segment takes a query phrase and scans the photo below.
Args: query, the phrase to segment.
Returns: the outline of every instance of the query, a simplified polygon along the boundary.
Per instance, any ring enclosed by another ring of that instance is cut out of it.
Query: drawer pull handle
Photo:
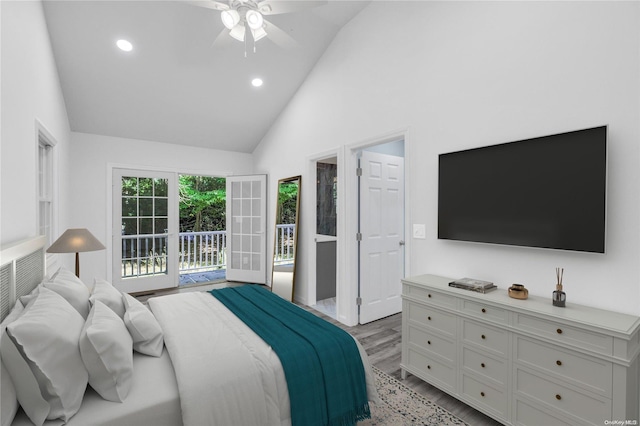
[[[556,363],[559,367],[560,366],[562,365],[562,361],[561,360],[557,360]]]
[[[561,400],[562,399],[561,395],[557,394],[556,393],[555,397],[557,400]]]
[[[562,334],[562,329],[559,328],[555,331],[559,334]]]
[[[486,337],[483,333],[483,335],[481,335],[481,339],[484,339],[482,340],[486,339]]]
[[[431,366],[429,365],[427,365],[427,369],[431,369]]]
[[[486,313],[486,309],[484,308],[482,308],[481,311],[482,313]]]
[[[430,294],[428,294],[428,298],[431,298],[433,296]]]
[[[431,345],[431,341],[427,341],[428,345]]]
[[[485,363],[481,363],[481,367],[484,368],[485,368]]]
[[[480,392],[481,397],[485,397],[485,393],[484,392]]]
[[[431,316],[429,316],[426,318],[430,321],[431,320]]]

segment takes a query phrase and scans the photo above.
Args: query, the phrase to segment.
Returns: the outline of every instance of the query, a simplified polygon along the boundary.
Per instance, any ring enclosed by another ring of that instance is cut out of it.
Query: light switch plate
[[[425,239],[426,237],[426,231],[425,224],[413,224],[413,237],[419,239]]]

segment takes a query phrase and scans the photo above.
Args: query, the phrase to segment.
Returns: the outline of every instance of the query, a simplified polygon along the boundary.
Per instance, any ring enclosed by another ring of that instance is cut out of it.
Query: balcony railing
[[[292,263],[295,257],[294,237],[295,233],[295,224],[283,224],[281,225],[276,225],[276,234],[274,252],[274,265],[279,265]]]
[[[226,231],[205,231],[201,232],[179,232],[178,263],[179,274],[226,269]],[[145,276],[167,273],[167,257],[166,253],[167,237],[163,235],[128,236],[122,235],[122,278]],[[293,239],[295,224],[277,225],[275,254],[274,259],[276,264],[292,263],[295,254]]]

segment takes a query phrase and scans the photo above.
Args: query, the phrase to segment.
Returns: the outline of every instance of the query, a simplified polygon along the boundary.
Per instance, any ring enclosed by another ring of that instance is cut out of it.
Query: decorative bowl
[[[521,284],[513,284],[508,290],[508,294],[511,298],[520,299],[527,299],[528,297],[528,290]]]

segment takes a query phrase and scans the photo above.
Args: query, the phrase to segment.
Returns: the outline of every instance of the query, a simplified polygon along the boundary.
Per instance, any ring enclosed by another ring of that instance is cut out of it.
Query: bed
[[[65,420],[68,425],[176,425],[231,424],[261,424],[292,425],[292,410],[285,369],[273,349],[222,302],[206,292],[191,292],[149,299],[149,307],[162,332],[162,344],[154,340],[154,356],[133,351],[131,370],[126,378],[131,384],[121,401],[105,400],[105,390],[95,391],[90,381],[81,398],[79,409]],[[2,293],[2,337],[6,337],[5,327],[9,326],[19,330],[12,318],[18,316],[13,310],[20,310],[21,300],[28,303],[39,290],[38,303],[46,297],[60,304],[59,298],[41,284],[45,280],[44,239],[36,238],[3,249],[1,254],[0,281]],[[7,373],[5,361],[11,359],[12,366],[16,365],[10,351],[6,350],[6,340],[2,340],[2,422],[2,426],[10,424],[18,426],[34,424],[23,409],[18,409],[12,421],[6,419],[15,407],[7,406],[9,389],[13,383],[6,380],[17,373]],[[377,398],[371,367],[363,348],[352,338],[364,371],[367,400],[376,402]],[[102,313],[114,316],[111,309],[100,310],[102,299],[91,304],[91,312],[84,321],[83,330]],[[108,284],[97,279],[93,289],[107,288]],[[124,302],[125,319],[129,312],[126,296],[119,295]],[[45,420],[44,425],[63,424],[62,420]],[[130,329],[134,344],[136,338]]]

